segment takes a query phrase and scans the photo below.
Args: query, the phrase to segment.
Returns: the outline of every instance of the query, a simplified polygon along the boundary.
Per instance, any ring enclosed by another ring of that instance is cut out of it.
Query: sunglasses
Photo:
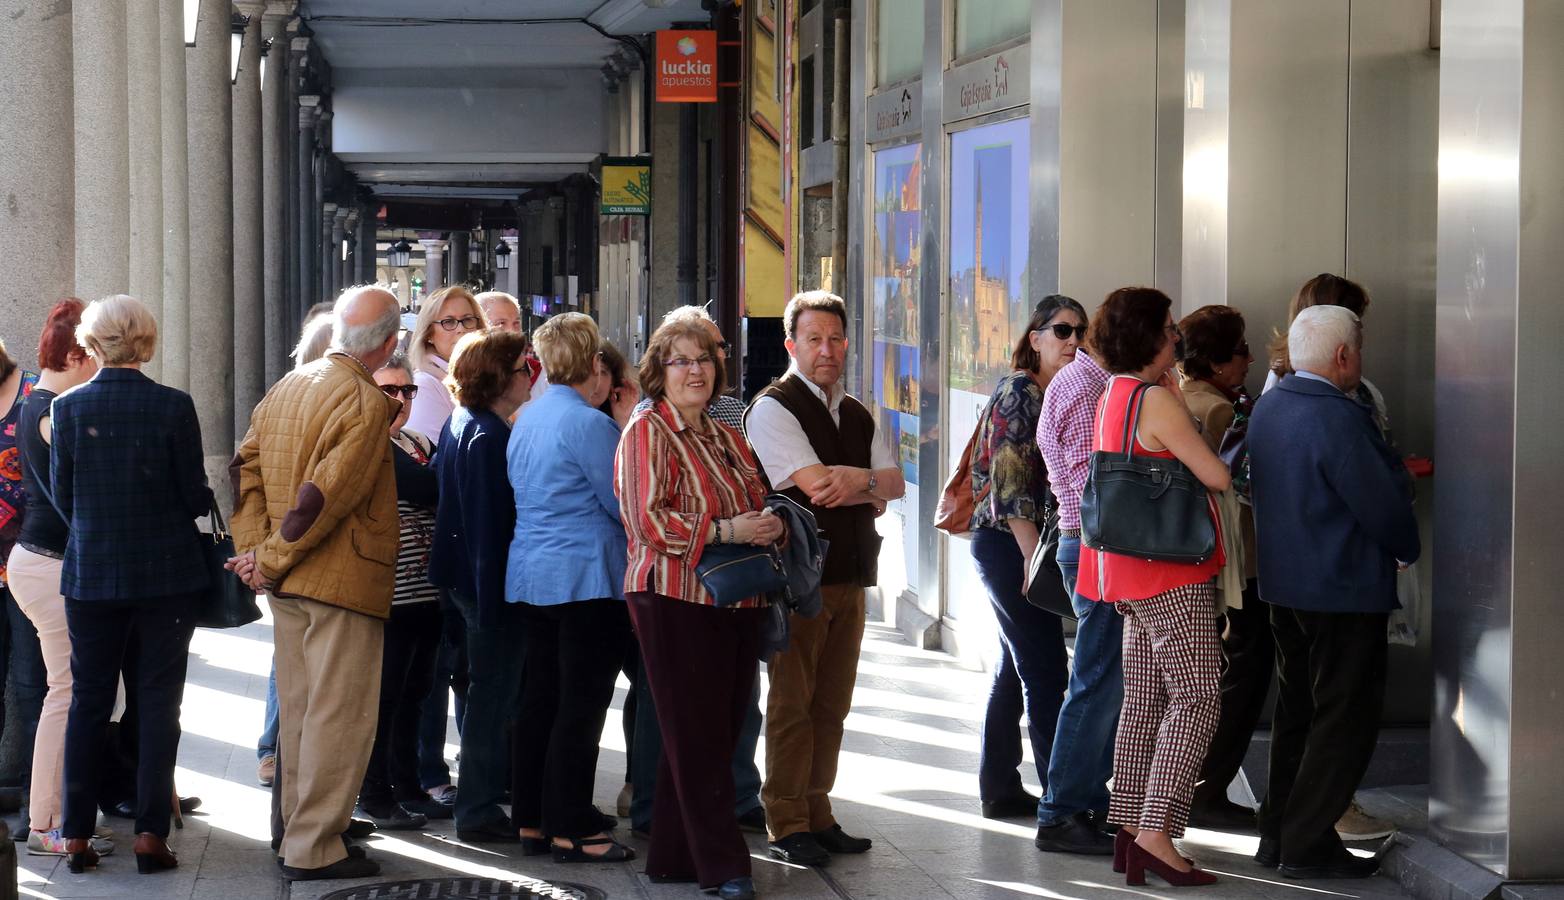
[[[402,385],[387,384],[378,386],[389,397],[396,398],[400,395],[401,399],[405,401],[411,401],[417,394],[419,389],[417,385],[410,384]]]
[[[1042,327],[1039,331],[1050,331],[1060,341],[1068,340],[1072,333],[1078,341],[1084,341],[1087,331],[1087,326],[1073,326],[1063,323],[1056,323]]]

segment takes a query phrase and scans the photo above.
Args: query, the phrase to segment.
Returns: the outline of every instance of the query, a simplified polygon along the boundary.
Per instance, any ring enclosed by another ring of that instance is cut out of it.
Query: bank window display
[[[1027,287],[1029,224],[1029,119],[1017,118],[954,132],[950,138],[947,307],[945,311],[946,413],[945,451],[952,461],[962,450],[998,381],[1010,372],[1010,354],[1029,317],[1031,300]],[[946,555],[946,614],[959,621],[993,616],[966,546],[954,546]]]
[[[921,144],[912,144],[874,152],[872,224],[868,257],[872,306],[872,352],[867,361],[871,367],[865,382],[871,386],[871,404],[881,430],[895,445],[906,484],[906,496],[892,503],[878,525],[885,542],[881,552],[880,583],[887,599],[893,599],[910,586],[916,591],[916,559],[918,491],[919,385],[920,377],[918,304],[921,255],[922,207],[920,194],[921,174]]]
[[[989,48],[1030,33],[1032,0],[956,0],[954,22],[954,56],[959,59],[975,55]]]
[[[875,5],[875,77],[877,86],[884,86],[917,77],[921,74],[924,51],[924,0],[879,0]]]

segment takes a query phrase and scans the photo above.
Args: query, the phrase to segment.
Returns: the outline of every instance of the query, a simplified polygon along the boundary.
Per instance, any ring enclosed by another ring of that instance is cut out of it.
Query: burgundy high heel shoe
[[[152,833],[143,832],[137,835],[133,849],[136,859],[138,872],[142,874],[150,874],[170,869],[176,868],[178,864],[177,856],[169,849],[165,840]]]
[[[1114,834],[1113,872],[1123,874],[1126,869],[1126,857],[1127,847],[1135,842],[1134,836],[1122,829]],[[1194,861],[1187,857],[1181,857],[1193,867]]]
[[[1148,870],[1156,875],[1172,887],[1203,886],[1214,884],[1219,880],[1215,875],[1196,868],[1186,872],[1175,869],[1133,841],[1126,848],[1125,860],[1126,870],[1126,884],[1132,886],[1145,886],[1145,875]]]
[[[90,839],[67,839],[66,844],[67,863],[69,871],[74,874],[81,874],[88,868],[96,868],[100,860],[99,854],[92,848]]]

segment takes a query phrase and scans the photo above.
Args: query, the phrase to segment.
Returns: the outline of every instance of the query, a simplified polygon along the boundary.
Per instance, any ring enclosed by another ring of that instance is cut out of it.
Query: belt
[[[1058,533],[1061,537],[1080,538],[1081,534],[1081,529],[1077,527],[1075,528],[1060,528]]]

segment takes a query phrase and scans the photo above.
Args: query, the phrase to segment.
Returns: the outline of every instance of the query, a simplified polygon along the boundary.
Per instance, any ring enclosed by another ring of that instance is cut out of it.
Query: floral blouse
[[[24,370],[17,395],[8,413],[0,423],[0,586],[6,583],[6,561],[21,527],[22,516],[26,506],[26,496],[22,482],[22,473],[16,435],[22,402],[33,391],[39,375]]]
[[[988,527],[1008,531],[1007,518],[1029,519],[1042,528],[1054,503],[1049,491],[1046,466],[1035,439],[1045,393],[1028,372],[1016,371],[999,382],[979,421],[978,441],[971,462],[971,479],[974,495],[980,494],[985,486],[990,488],[988,498],[974,509],[970,528]]]

